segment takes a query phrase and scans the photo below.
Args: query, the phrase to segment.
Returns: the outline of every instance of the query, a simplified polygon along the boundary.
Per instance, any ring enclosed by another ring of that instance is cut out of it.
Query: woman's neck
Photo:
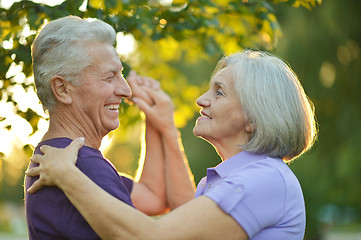
[[[221,157],[222,161],[224,161],[239,153],[240,151],[241,153],[244,149],[235,144],[231,145],[213,144],[212,144],[214,147],[219,156]]]

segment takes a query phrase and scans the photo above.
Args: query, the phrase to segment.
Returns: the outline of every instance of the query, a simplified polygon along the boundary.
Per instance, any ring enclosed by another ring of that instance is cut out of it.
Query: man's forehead
[[[121,62],[118,57],[111,60],[112,59],[109,59],[105,62],[96,62],[90,65],[93,69],[96,69],[99,73],[103,73],[104,74],[109,73],[118,72],[123,70],[123,66]]]

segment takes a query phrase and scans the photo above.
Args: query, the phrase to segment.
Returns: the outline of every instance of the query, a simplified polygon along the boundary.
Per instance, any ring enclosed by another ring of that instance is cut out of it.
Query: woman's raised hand
[[[156,90],[148,88],[142,88],[147,93],[151,100],[152,104],[150,104],[142,98],[134,97],[132,101],[145,113],[147,119],[158,131],[163,133],[167,131],[171,128],[175,128],[174,121],[174,106],[170,97],[163,90],[159,89]]]
[[[145,114],[148,122],[154,126],[159,132],[166,131],[169,129],[174,127],[174,120],[173,116],[174,112],[174,107],[171,99],[164,91],[160,89],[160,85],[159,82],[151,78],[137,75],[135,71],[131,71],[127,79],[128,83],[132,90],[132,97],[130,100],[140,108]]]
[[[143,76],[137,75],[137,74],[133,69],[129,74],[127,78],[127,81],[132,91],[132,97],[130,100],[132,101],[133,98],[140,98],[142,99],[149,104],[153,104],[152,100],[145,90],[143,89],[148,88],[155,90],[159,90],[160,86],[159,82],[151,78]]]

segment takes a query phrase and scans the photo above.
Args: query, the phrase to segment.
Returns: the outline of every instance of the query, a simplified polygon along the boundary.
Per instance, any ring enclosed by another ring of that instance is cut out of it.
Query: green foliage
[[[13,103],[14,111],[29,122],[35,134],[41,113],[31,110],[31,106],[26,110],[18,108],[18,103],[13,97],[13,90],[15,85],[21,85],[26,91],[33,87],[30,49],[36,33],[46,22],[68,15],[76,15],[82,17],[98,18],[112,25],[116,31],[132,34],[138,43],[138,48],[136,52],[141,57],[135,58],[121,58],[142,74],[147,74],[161,81],[165,89],[171,92],[176,103],[183,103],[177,115],[177,121],[181,128],[192,117],[194,101],[200,91],[198,82],[193,86],[193,79],[187,79],[175,66],[182,60],[193,64],[201,59],[213,60],[224,54],[228,54],[246,47],[265,49],[272,49],[274,43],[281,32],[271,4],[280,1],[250,1],[222,0],[212,1],[208,0],[196,1],[175,0],[172,4],[161,5],[158,1],[138,0],[129,1],[105,0],[89,0],[85,10],[79,10],[84,0],[67,0],[56,7],[24,0],[13,4],[9,9],[0,9],[0,74],[1,100]],[[14,75],[9,75],[11,66],[22,66],[22,72],[26,77],[20,82],[14,80]],[[314,6],[317,1],[316,0],[282,1],[293,5]],[[135,114],[127,124],[140,120]],[[193,91],[184,91],[184,89],[193,89]],[[8,128],[12,128],[10,122]],[[125,112],[128,107],[124,106]]]
[[[295,162],[290,166],[298,177],[303,187],[307,211],[308,227],[309,239],[318,239],[314,237],[320,234],[317,221],[320,217],[320,210],[326,205],[337,205],[340,209],[352,207],[355,221],[361,222],[361,193],[360,189],[361,175],[361,163],[359,158],[361,137],[361,107],[361,34],[356,23],[361,21],[361,6],[359,0],[350,0],[346,2],[331,0],[311,12],[286,8],[276,7],[280,23],[287,38],[281,38],[276,53],[288,61],[298,75],[305,90],[314,103],[319,126],[319,138],[311,152]],[[330,227],[334,224],[345,224],[350,223],[351,219],[339,221],[335,217],[323,223]]]

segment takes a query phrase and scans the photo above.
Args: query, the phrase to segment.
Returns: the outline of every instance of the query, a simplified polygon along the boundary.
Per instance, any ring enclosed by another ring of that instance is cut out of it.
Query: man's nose
[[[121,74],[119,78],[116,82],[115,91],[115,95],[122,96],[120,97],[130,98],[132,96],[132,92],[129,85],[128,84],[125,78],[124,78]]]

